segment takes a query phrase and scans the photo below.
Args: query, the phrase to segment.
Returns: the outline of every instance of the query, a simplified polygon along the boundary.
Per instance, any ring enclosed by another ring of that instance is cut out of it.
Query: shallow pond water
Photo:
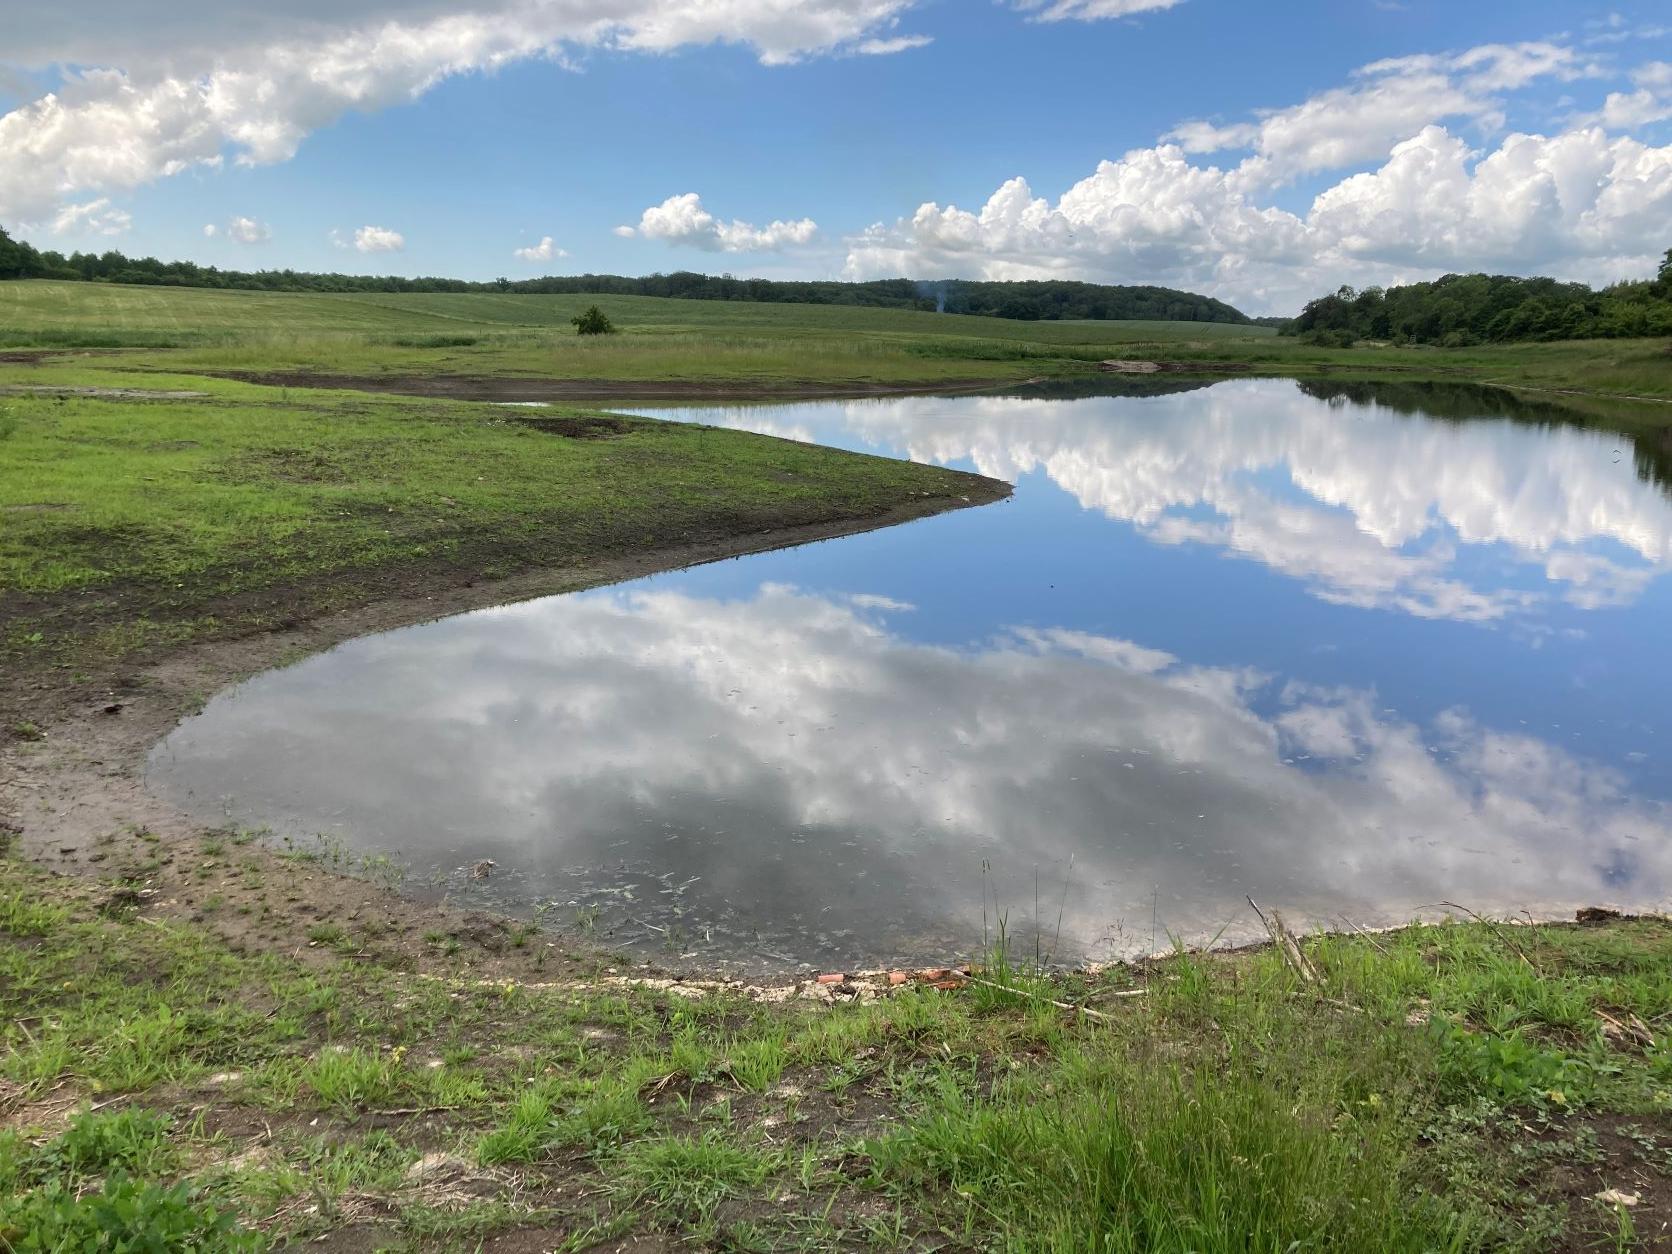
[[[1247,894],[1308,923],[1388,924],[1443,899],[1490,911],[1662,906],[1672,891],[1672,631],[1672,501],[1663,485],[1666,457],[1494,392],[1240,380],[1206,387],[1150,382],[1150,395],[915,398],[658,413],[975,469],[1016,482],[1014,500],[870,533],[477,613],[355,641],[222,693],[153,751],[150,784],[199,815],[399,858],[416,884],[708,962],[843,964],[967,953],[1002,916],[1018,944],[1069,959],[1251,933]],[[498,864],[486,881],[467,877],[481,858]]]

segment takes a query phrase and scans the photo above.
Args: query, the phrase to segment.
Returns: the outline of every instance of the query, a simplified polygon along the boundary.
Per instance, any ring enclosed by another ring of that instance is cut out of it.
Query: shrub
[[[1341,329],[1308,331],[1299,336],[1302,343],[1312,346],[1330,348],[1351,348],[1355,343],[1357,338],[1352,331]]]
[[[616,329],[605,313],[598,306],[594,305],[570,320],[576,326],[578,335],[594,335],[615,333]]]

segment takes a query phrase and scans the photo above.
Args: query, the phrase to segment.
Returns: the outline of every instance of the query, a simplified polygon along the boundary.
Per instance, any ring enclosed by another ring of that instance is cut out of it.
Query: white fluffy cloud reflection
[[[1182,124],[1159,144],[1107,161],[1052,201],[1019,177],[1006,182],[977,210],[926,202],[909,218],[874,226],[849,242],[848,277],[1074,278],[1110,282],[1149,282],[1202,290],[1262,310],[1292,311],[1303,300],[1343,283],[1391,282],[1475,269],[1547,273],[1599,283],[1649,273],[1666,246],[1666,224],[1672,221],[1672,145],[1659,146],[1616,132],[1672,115],[1672,72],[1657,61],[1630,71],[1634,92],[1610,94],[1602,110],[1552,134],[1504,131],[1505,105],[1515,92],[1541,81],[1569,82],[1601,75],[1598,66],[1563,45],[1495,45],[1445,57],[1410,57],[1366,67],[1351,84],[1248,122]],[[1373,165],[1321,189],[1304,212],[1279,206],[1281,185],[1301,175],[1363,165]],[[1206,163],[1201,153],[1248,151],[1240,162]],[[1478,133],[1498,135],[1482,147]]]
[[[817,237],[818,227],[813,220],[805,218],[791,221],[775,220],[762,228],[741,220],[721,221],[708,212],[697,192],[671,196],[660,204],[644,210],[638,224],[617,226],[615,233],[621,237],[651,239],[713,251],[738,252],[778,251],[812,242]]]
[[[1508,421],[1442,422],[1380,410],[1375,421],[1355,421],[1288,383],[1236,383],[1138,402],[1101,398],[1050,404],[1016,398],[916,399],[830,406],[823,421],[802,406],[797,426],[774,427],[770,410],[702,411],[699,419],[796,438],[873,448],[925,462],[971,464],[982,473],[1010,481],[1041,472],[1084,507],[1129,524],[1157,544],[1203,544],[1293,577],[1326,601],[1458,621],[1531,623],[1552,600],[1588,610],[1634,602],[1651,581],[1672,574],[1672,503],[1661,488],[1640,478],[1618,437],[1571,428],[1544,429]],[[1446,399],[1421,390],[1371,392],[1421,411]],[[1470,553],[1499,550],[1511,560],[1480,569]]]
[[[1421,904],[1459,896],[1483,909],[1561,909],[1596,900],[1655,903],[1672,887],[1672,828],[1665,805],[1635,798],[1620,775],[1533,735],[1494,732],[1459,708],[1423,725],[1394,715],[1374,691],[1287,684],[1242,669],[1195,666],[1147,643],[1073,630],[1028,627],[953,649],[910,639],[911,607],[770,585],[731,600],[647,588],[553,598],[354,642],[219,698],[158,748],[151,781],[210,808],[234,790],[238,819],[301,832],[340,830],[361,848],[392,848],[415,860],[493,857],[525,900],[621,902],[618,882],[660,873],[671,887],[640,892],[631,912],[722,945],[781,943],[808,957],[817,933],[848,957],[969,943],[988,888],[1022,918],[1035,878],[1064,896],[1063,941],[1072,951],[1147,942],[1153,887],[1164,924],[1197,940],[1247,916],[1244,892],[1315,918],[1337,911],[1394,922]]]

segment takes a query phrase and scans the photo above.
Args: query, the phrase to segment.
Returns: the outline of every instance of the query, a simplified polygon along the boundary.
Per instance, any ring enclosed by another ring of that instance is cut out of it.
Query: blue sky
[[[121,249],[245,268],[276,266],[488,278],[589,270],[634,273],[680,268],[786,277],[1061,277],[1173,284],[1280,313],[1337,282],[1397,281],[1455,269],[1538,270],[1597,282],[1646,272],[1672,239],[1672,28],[1655,6],[1354,0],[1258,6],[1235,0],[623,0],[299,0],[285,21],[244,0],[111,8],[105,0],[65,0],[48,15],[26,14],[0,61],[0,222],[47,247]]]

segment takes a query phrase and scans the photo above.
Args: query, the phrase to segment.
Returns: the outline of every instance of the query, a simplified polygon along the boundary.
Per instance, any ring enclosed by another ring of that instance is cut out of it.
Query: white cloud
[[[853,46],[854,54],[868,56],[891,55],[930,45],[933,41],[930,36],[913,35],[868,39]]]
[[[204,237],[211,239],[216,238],[219,232],[219,228],[214,224],[206,224],[202,230]]]
[[[51,230],[56,235],[91,235],[116,236],[124,233],[131,227],[131,215],[122,209],[114,207],[106,197],[82,203],[64,205],[52,219]]]
[[[1248,122],[1181,124],[1164,143],[1104,163],[1052,203],[1018,177],[1002,185],[978,211],[931,202],[892,224],[878,224],[849,240],[848,277],[1062,278],[1153,283],[1198,289],[1259,310],[1293,311],[1307,298],[1340,285],[1410,281],[1452,270],[1501,269],[1600,282],[1649,273],[1665,247],[1665,223],[1672,220],[1672,145],[1657,147],[1612,132],[1604,120],[1546,135],[1509,132],[1484,152],[1437,120],[1458,117],[1470,126],[1494,126],[1502,119],[1495,94],[1542,78],[1592,75],[1596,67],[1556,44],[1495,45],[1443,57],[1412,57],[1365,67],[1354,84]],[[1672,70],[1659,61],[1636,69],[1637,96],[1610,98],[1615,123],[1672,111]],[[1373,160],[1380,165],[1325,187],[1303,213],[1277,206],[1269,188],[1303,172],[1349,169]],[[1190,155],[1233,148],[1252,150],[1237,166],[1198,164]]]
[[[526,262],[544,262],[569,256],[566,251],[555,246],[553,237],[545,235],[537,245],[515,249],[513,254],[516,258]]]
[[[70,71],[63,88],[0,116],[0,220],[33,220],[82,190],[127,190],[195,166],[216,166],[228,157],[248,165],[289,159],[308,134],[351,110],[373,110],[418,97],[446,78],[542,56],[562,59],[568,50],[607,49],[653,53],[718,42],[749,46],[764,64],[779,65],[868,46],[869,52],[904,51],[916,41],[890,32],[915,0],[421,0],[413,4],[368,0],[276,6],[191,0],[184,4],[113,10],[100,0],[67,0],[9,15],[3,62],[24,67],[98,67]]]
[[[930,203],[891,226],[877,225],[851,241],[846,270],[849,278],[977,276],[992,279],[1063,278],[1136,283],[1155,282],[1247,295],[1251,271],[1262,281],[1283,281],[1311,260],[1306,223],[1287,211],[1257,205],[1220,168],[1195,166],[1177,145],[1131,151],[1118,161],[1108,161],[1054,202],[1035,195],[1026,181],[1018,177],[1002,185],[977,212]]]
[[[1593,66],[1573,50],[1558,44],[1540,42],[1509,45],[1486,45],[1457,54],[1412,56],[1375,62],[1355,72],[1351,85],[1324,91],[1293,107],[1262,111],[1256,121],[1217,125],[1199,120],[1182,123],[1166,135],[1190,153],[1253,149],[1253,154],[1239,172],[1250,184],[1282,183],[1305,173],[1343,168],[1382,157],[1394,143],[1431,124],[1459,118],[1490,131],[1502,125],[1503,101],[1497,93],[1517,90],[1548,76],[1567,81],[1595,71]]]
[[[226,224],[226,235],[236,242],[248,245],[264,243],[271,238],[271,230],[268,225],[250,217],[235,216]]]
[[[1032,14],[1034,20],[1045,22],[1068,20],[1092,21],[1133,16],[1141,13],[1170,9],[1183,0],[1013,0],[1012,8]]]
[[[1633,72],[1632,79],[1637,89],[1629,92],[1609,92],[1601,109],[1593,113],[1580,115],[1574,119],[1573,125],[1600,125],[1608,129],[1628,130],[1672,118],[1672,61],[1646,63]]]
[[[1352,176],[1318,196],[1308,220],[1320,247],[1348,257],[1431,271],[1459,268],[1510,268],[1615,277],[1648,270],[1672,214],[1672,146],[1653,149],[1632,138],[1611,138],[1600,129],[1590,128],[1550,136],[1511,134],[1494,151],[1479,160],[1464,142],[1435,126],[1395,147],[1386,164],[1374,172]]]
[[[366,225],[355,231],[353,245],[361,253],[395,252],[402,251],[405,246],[405,237],[400,233],[380,226]]]
[[[614,233],[625,238],[639,237],[695,247],[711,251],[738,252],[777,251],[809,243],[817,236],[818,226],[811,218],[792,221],[775,220],[761,228],[740,220],[720,221],[705,209],[698,194],[693,192],[669,197],[659,205],[645,209],[637,226],[617,226]]]

